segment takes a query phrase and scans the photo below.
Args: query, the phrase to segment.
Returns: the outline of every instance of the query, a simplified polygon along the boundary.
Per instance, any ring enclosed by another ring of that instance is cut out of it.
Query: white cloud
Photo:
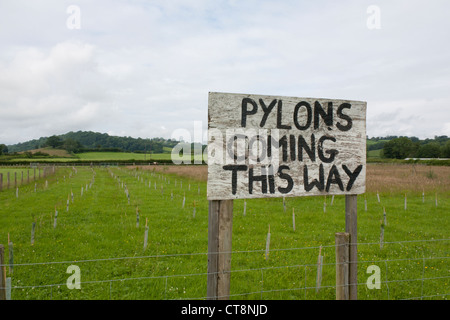
[[[78,130],[82,128],[95,128],[100,118],[108,119],[112,113],[108,109],[108,102],[110,98],[104,87],[109,80],[96,69],[94,47],[85,43],[68,41],[56,45],[49,50],[32,47],[14,48],[13,60],[0,62],[0,82],[1,86],[0,117],[4,130],[1,138],[11,143],[47,135],[64,133],[71,130]],[[9,132],[11,136],[5,136]]]
[[[30,3],[18,0],[0,5],[0,127],[0,143],[15,143],[42,136],[63,133],[72,130],[91,130],[129,136],[151,137],[162,136],[169,138],[176,129],[193,130],[194,121],[202,121],[205,129],[207,118],[207,96],[209,91],[219,91],[297,96],[343,98],[368,101],[367,127],[369,136],[406,134],[427,137],[448,133],[448,115],[450,75],[450,44],[444,41],[450,22],[446,17],[450,4],[438,0],[428,3],[421,1],[380,2],[381,30],[369,30],[366,25],[368,1],[321,1],[317,2],[248,0],[244,1],[209,0],[173,1],[77,1],[81,14],[81,30],[69,30],[66,25],[68,1],[42,1]]]

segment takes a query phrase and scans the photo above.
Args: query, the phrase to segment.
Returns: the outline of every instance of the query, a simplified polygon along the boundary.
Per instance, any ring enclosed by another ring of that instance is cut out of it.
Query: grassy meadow
[[[87,161],[116,161],[128,160],[131,162],[134,160],[145,160],[149,161],[154,160],[171,160],[171,153],[167,153],[147,154],[143,153],[123,152],[88,152],[72,154],[66,154],[63,156],[57,153],[51,152],[48,149],[43,151],[49,153],[52,157],[43,157],[23,158],[25,157],[12,158],[12,160],[19,160],[25,162],[35,163],[37,162],[41,163],[50,162],[68,162],[68,163],[80,160]],[[190,159],[187,156],[186,159]]]
[[[7,277],[11,277],[11,296],[13,300],[35,299],[204,299],[206,295],[208,230],[208,202],[206,198],[206,166],[160,166],[137,167],[57,167],[55,174],[19,186],[19,192],[12,188],[0,191],[0,244],[4,245]],[[367,168],[367,193],[358,197],[358,299],[447,299],[449,293],[450,167],[436,167],[405,165],[369,164]],[[335,233],[345,231],[345,197],[311,197],[286,198],[286,211],[281,198],[247,200],[244,215],[244,200],[234,200],[231,299],[335,299]],[[368,278],[367,267],[377,265],[381,272],[381,288],[369,290],[366,284]],[[68,289],[67,282],[71,274],[67,270],[72,264],[80,267],[81,289]],[[319,250],[323,258],[321,282],[317,288],[317,265]],[[266,240],[269,224],[271,235],[269,256],[266,260]],[[379,241],[384,210],[386,215],[382,248]],[[147,248],[143,249],[147,224],[148,230]],[[9,265],[10,252],[13,252],[13,266]],[[34,244],[30,240],[34,222]],[[295,231],[293,227],[293,209],[295,214]],[[0,168],[0,172],[13,169]]]
[[[21,152],[17,156],[12,155],[0,156],[0,160],[8,160],[35,163],[39,162],[40,163],[52,162],[53,163],[64,162],[68,163],[76,161],[131,161],[129,162],[138,161],[145,161],[172,160],[172,148],[164,147],[162,153],[123,152],[93,151],[77,153],[70,153],[65,150],[47,147],[45,148],[35,149],[28,152],[31,154],[38,154],[30,157],[24,157]],[[179,159],[184,161],[197,159],[201,160],[203,156],[179,155]],[[43,153],[48,156],[39,155],[39,153]]]

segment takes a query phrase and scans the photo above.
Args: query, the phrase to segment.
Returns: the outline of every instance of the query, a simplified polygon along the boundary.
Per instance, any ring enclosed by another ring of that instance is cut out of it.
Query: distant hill
[[[101,133],[89,131],[82,131],[72,132],[72,131],[65,134],[48,137],[43,137],[12,145],[7,146],[9,153],[20,152],[44,148],[48,146],[49,137],[61,145],[50,145],[53,147],[67,149],[68,144],[72,145],[70,151],[75,152],[98,151],[115,151],[138,152],[143,152],[162,153],[166,150],[170,150],[179,142],[171,139],[157,138],[147,139],[127,137],[111,136],[105,133]]]
[[[428,138],[422,140],[416,137],[396,136],[379,137],[367,138],[367,151],[368,157],[397,159],[414,158],[450,158],[450,138],[444,135],[442,136],[436,136],[432,139]]]
[[[180,142],[172,139],[157,138],[147,139],[127,137],[111,136],[105,133],[101,133],[89,131],[82,131],[72,132],[72,131],[65,134],[48,137],[43,137],[25,142],[6,146],[9,154],[34,150],[45,152],[45,150],[36,150],[48,147],[55,149],[65,149],[69,154],[76,153],[94,151],[138,152],[159,154],[160,153],[168,153]],[[446,136],[435,136],[434,139],[427,139],[421,140],[416,137],[408,137],[388,136],[386,137],[367,137],[367,153],[369,158],[395,158],[402,159],[406,157],[431,158],[450,158],[450,138]]]

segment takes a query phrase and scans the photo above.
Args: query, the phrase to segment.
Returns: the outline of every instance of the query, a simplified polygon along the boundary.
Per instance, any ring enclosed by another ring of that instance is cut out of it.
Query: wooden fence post
[[[357,300],[357,195],[346,195],[345,208],[346,212],[345,217],[346,227],[345,225],[346,232],[350,234],[349,257],[349,300]]]
[[[4,263],[4,247],[1,243],[0,246],[0,300],[6,300],[6,266]]]
[[[208,241],[208,264],[207,287],[207,300],[228,300],[230,292],[231,266],[232,234],[233,200],[210,200],[209,203]]]
[[[350,237],[349,233],[336,233],[335,236],[336,267],[336,300],[349,300],[349,263],[349,241]]]

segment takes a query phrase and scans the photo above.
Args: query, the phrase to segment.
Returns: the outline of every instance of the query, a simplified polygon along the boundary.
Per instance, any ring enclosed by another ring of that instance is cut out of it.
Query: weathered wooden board
[[[339,194],[360,194],[365,192],[366,162],[366,102],[346,100],[238,94],[210,92],[208,104],[208,185],[207,196],[209,200],[223,200],[228,199]]]

